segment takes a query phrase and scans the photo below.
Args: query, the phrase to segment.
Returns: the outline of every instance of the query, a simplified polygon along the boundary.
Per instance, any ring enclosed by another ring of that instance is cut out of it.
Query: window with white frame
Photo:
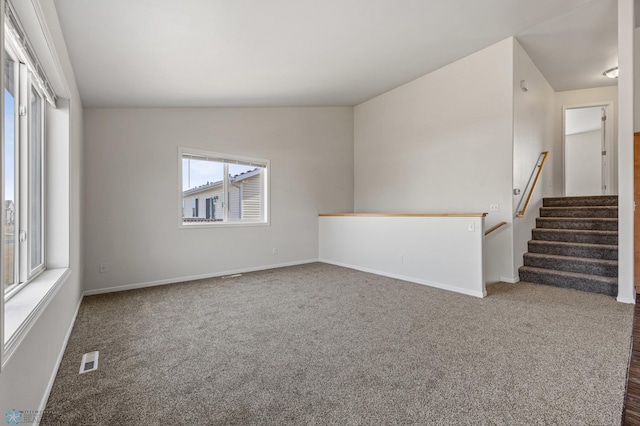
[[[45,149],[45,102],[48,98],[43,90],[42,78],[36,78],[33,53],[27,53],[25,42],[19,39],[15,31],[5,31],[5,43],[3,55],[3,89],[4,124],[2,150],[2,199],[3,203],[2,222],[2,285],[5,299],[10,298],[45,269],[45,231],[44,227],[45,209]]]
[[[185,226],[202,225],[218,226],[228,224],[268,224],[268,182],[269,160],[241,157],[186,148],[179,148],[179,163],[181,180],[180,223]]]

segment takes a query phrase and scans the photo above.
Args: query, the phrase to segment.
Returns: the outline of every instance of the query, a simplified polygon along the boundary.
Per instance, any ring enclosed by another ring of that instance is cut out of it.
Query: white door
[[[564,161],[565,195],[570,196],[600,195],[609,193],[608,176],[607,133],[606,129],[607,121],[607,106],[601,106],[565,109]]]

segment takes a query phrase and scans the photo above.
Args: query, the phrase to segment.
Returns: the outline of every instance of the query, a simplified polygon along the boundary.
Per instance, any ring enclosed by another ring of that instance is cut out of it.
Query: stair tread
[[[551,209],[549,210],[556,209],[591,209],[595,208],[600,209],[609,209],[613,210],[618,209],[618,206],[600,205],[577,206],[573,206],[569,205],[567,206],[543,206],[539,208],[544,209]]]
[[[618,280],[617,277],[609,277],[597,275],[588,274],[572,272],[561,271],[541,268],[528,266],[522,266],[518,269],[521,271],[527,271],[540,273],[552,275],[569,277],[581,279],[589,279],[613,284],[617,284]]]
[[[570,221],[596,221],[613,222],[617,222],[619,218],[614,218],[592,217],[540,217],[537,219],[547,220]]]
[[[581,257],[569,256],[557,255],[542,253],[538,253],[528,252],[523,255],[527,256],[539,258],[545,258],[558,260],[565,261],[578,261],[588,263],[606,265],[618,265],[618,260],[612,260]]]
[[[613,203],[618,204],[618,197],[610,195],[606,196],[581,196],[559,197],[543,197],[543,205],[549,203],[555,204],[558,203],[562,203],[566,206],[573,205],[580,205],[576,203],[588,202],[590,206],[609,206]]]
[[[528,242],[532,242],[538,244],[557,246],[574,247],[592,248],[605,249],[618,250],[618,245],[603,244],[591,243],[567,242],[563,241],[559,241],[541,240],[533,239]],[[610,231],[597,231],[600,232],[612,232]]]
[[[553,228],[541,228],[535,227],[534,230],[545,232],[558,232],[581,233],[588,233],[604,235],[617,235],[619,231],[605,230],[597,230],[579,229],[557,228],[559,229]]]

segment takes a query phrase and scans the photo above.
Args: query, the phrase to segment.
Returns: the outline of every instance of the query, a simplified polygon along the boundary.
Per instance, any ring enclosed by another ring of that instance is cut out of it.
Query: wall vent
[[[83,354],[79,374],[81,374],[92,371],[97,370],[98,364],[99,352],[97,351],[87,353]]]

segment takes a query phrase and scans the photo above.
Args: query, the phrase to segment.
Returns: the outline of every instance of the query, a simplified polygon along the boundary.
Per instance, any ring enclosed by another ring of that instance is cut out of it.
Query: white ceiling
[[[106,1],[54,0],[81,95],[84,107],[276,106],[355,105],[515,34],[556,91],[616,84],[600,75],[606,68],[617,64],[616,0],[269,0],[110,0]]]

